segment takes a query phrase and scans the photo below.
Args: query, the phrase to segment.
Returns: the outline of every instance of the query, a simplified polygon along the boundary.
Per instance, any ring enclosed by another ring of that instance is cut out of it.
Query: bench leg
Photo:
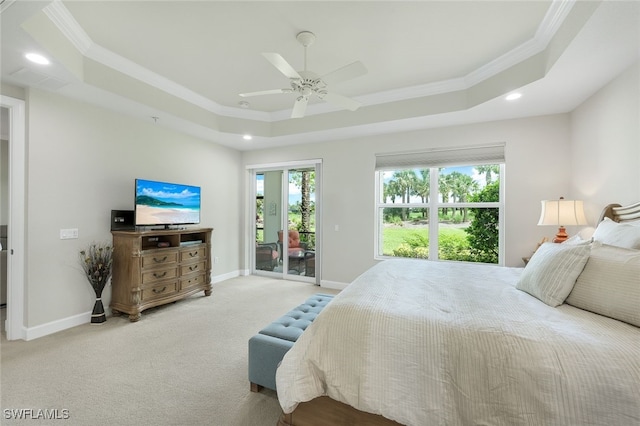
[[[264,387],[255,383],[251,382],[250,384],[250,388],[251,392],[260,392],[263,388]]]

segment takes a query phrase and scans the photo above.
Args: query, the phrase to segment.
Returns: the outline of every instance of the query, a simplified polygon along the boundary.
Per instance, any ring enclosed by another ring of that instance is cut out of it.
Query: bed
[[[604,209],[592,240],[584,241],[576,237],[562,244],[546,243],[539,247],[525,268],[398,259],[383,261],[361,275],[329,303],[286,355],[276,373],[278,398],[283,410],[278,426],[348,425],[640,425],[640,203],[628,206],[611,205]]]

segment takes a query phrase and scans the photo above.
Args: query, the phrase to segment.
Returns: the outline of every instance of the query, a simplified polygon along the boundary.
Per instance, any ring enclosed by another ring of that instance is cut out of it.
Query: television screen
[[[201,191],[200,187],[140,179],[136,179],[135,202],[135,226],[143,226],[164,225],[164,226],[184,224],[200,224]]]

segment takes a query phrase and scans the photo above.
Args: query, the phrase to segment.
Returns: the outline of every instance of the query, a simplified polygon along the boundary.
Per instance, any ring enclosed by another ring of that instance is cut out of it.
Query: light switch
[[[71,229],[60,229],[60,239],[77,239],[79,235],[78,229],[77,228],[73,228]]]

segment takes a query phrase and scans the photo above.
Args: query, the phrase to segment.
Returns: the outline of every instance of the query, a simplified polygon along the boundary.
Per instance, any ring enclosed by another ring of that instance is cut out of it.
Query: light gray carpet
[[[0,415],[2,425],[25,424],[7,418],[6,409],[47,409],[68,410],[69,420],[42,421],[37,424],[94,425],[275,425],[280,414],[280,409],[275,391],[250,392],[247,376],[247,340],[267,324],[316,293],[337,293],[334,291],[303,283],[249,276],[232,279],[214,285],[212,297],[205,297],[200,293],[182,301],[143,312],[141,320],[131,324],[126,317],[111,317],[102,325],[84,325],[28,342],[3,340],[1,348]]]

